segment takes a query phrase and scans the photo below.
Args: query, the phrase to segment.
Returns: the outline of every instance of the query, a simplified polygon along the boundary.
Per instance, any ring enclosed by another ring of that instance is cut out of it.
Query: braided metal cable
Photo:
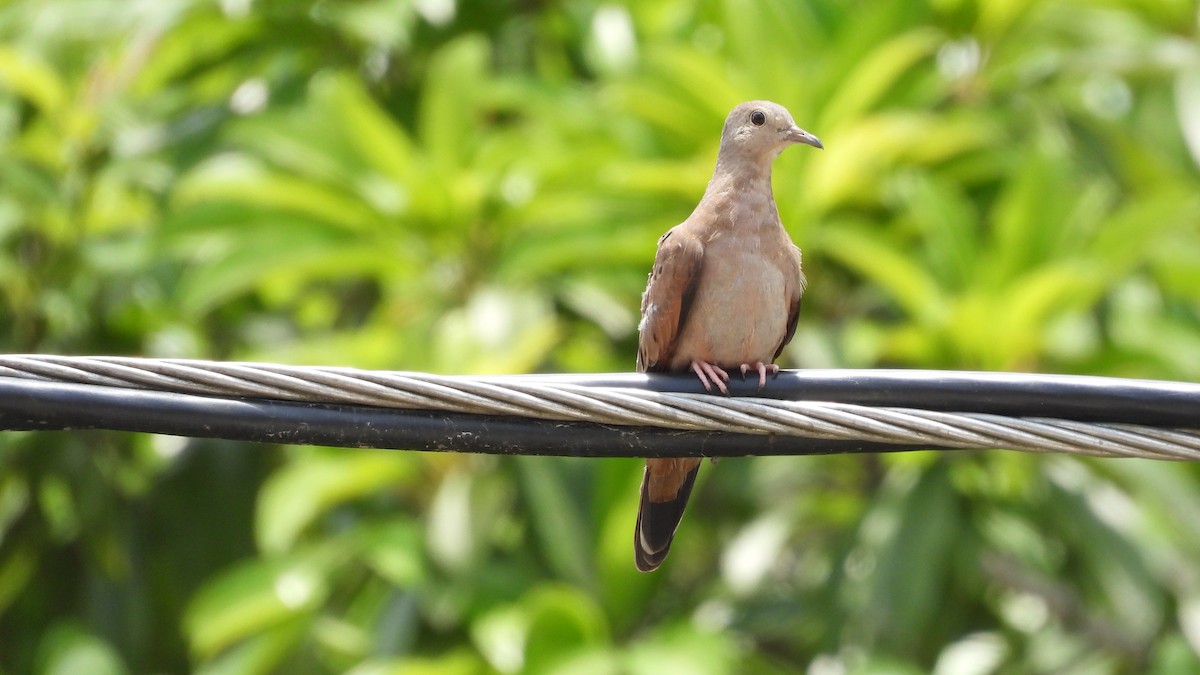
[[[1004,448],[1034,452],[1057,452],[1110,457],[1138,457],[1173,460],[1200,460],[1200,404],[1194,407],[1196,424],[1181,428],[1167,428],[1117,421],[1086,421],[1039,416],[1013,416],[977,411],[930,410],[896,405],[878,406],[832,401],[790,400],[660,391],[630,386],[591,386],[552,376],[485,377],[440,376],[423,373],[357,370],[348,368],[288,366],[272,364],[116,357],[75,357],[36,355],[0,355],[0,377],[217,397],[260,399],[521,417],[533,419],[741,434],[791,436],[842,441],[863,441],[907,447]],[[1184,404],[1200,401],[1200,389],[1179,391],[1180,383],[1162,383],[1173,386],[1170,395],[1196,395]]]

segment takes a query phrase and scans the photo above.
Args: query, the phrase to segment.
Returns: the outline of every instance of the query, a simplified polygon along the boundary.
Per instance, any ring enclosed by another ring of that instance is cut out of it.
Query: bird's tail
[[[675,533],[685,510],[700,464],[699,458],[683,459],[656,459],[648,460],[641,487],[641,493],[634,540],[635,562],[639,571],[648,572],[657,569],[667,555]],[[664,465],[669,467],[665,472],[659,471]],[[654,463],[663,463],[656,467]]]

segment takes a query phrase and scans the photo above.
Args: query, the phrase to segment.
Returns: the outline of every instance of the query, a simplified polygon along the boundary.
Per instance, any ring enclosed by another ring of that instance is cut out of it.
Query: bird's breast
[[[672,369],[684,369],[693,360],[705,360],[727,368],[757,361],[769,363],[785,334],[789,308],[789,267],[780,246],[792,246],[785,234],[777,231],[764,234],[726,232],[707,241],[701,275],[689,316],[680,336],[679,347],[672,360]]]

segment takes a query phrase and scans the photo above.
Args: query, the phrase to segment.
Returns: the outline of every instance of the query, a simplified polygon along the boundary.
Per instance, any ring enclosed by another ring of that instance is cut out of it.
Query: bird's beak
[[[786,133],[786,138],[789,142],[806,144],[819,149],[823,149],[823,144],[817,137],[798,127],[793,125]]]

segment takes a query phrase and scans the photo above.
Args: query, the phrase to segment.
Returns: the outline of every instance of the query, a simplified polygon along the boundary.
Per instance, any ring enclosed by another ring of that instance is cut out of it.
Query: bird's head
[[[723,129],[720,152],[757,157],[772,158],[788,146],[799,143],[806,144],[818,148],[824,148],[819,139],[796,125],[790,113],[781,105],[766,100],[757,100],[743,103],[735,107],[728,116]]]

